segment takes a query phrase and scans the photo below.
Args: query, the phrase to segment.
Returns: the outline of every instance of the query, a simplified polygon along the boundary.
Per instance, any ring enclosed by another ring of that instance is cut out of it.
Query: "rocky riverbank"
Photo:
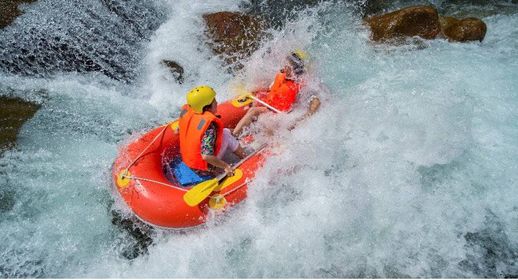
[[[398,9],[388,12],[395,5],[382,0],[372,0],[358,6],[358,14],[366,16],[364,21],[371,31],[371,39],[376,42],[390,42],[416,36],[426,39],[446,38],[456,42],[483,41],[488,27],[482,20],[464,13],[451,14],[463,1],[449,1],[440,7],[428,6],[412,6]],[[20,44],[20,47],[11,48],[12,55],[4,56],[0,61],[0,69],[16,74],[29,75],[42,75],[56,71],[98,72],[118,80],[131,80],[134,74],[130,73],[134,67],[127,67],[134,62],[119,56],[128,52],[113,46],[106,50],[102,48],[103,44],[96,46],[81,46],[85,41],[74,38],[63,38],[49,34],[36,32],[31,36],[31,32],[24,34],[30,36],[22,40],[35,39],[30,43],[41,46],[32,54],[24,43],[12,36],[10,44]],[[202,15],[205,26],[205,34],[200,34],[215,55],[219,57],[228,70],[232,72],[242,68],[242,61],[251,55],[267,37],[268,28],[281,26],[287,17],[297,10],[309,6],[316,5],[319,1],[301,1],[293,1],[283,10],[265,7],[261,1],[252,1],[243,7],[243,12],[219,11]],[[33,116],[39,106],[22,100],[3,97],[0,101],[2,123],[1,128],[1,146],[5,148],[15,144],[17,134],[23,122]],[[114,30],[132,30],[126,38],[140,37],[148,37],[154,29],[158,27],[162,16],[148,21],[141,21],[133,16],[143,14],[153,14],[154,8],[147,6],[128,10],[115,2],[107,1],[95,9],[111,10],[114,18],[119,18],[129,26],[125,29],[114,19]],[[24,11],[24,5],[35,5],[33,0],[11,0],[0,2],[0,29],[10,25]],[[185,73],[194,69],[187,69],[172,58],[172,60],[163,60],[162,64],[170,70],[177,83],[183,83]],[[98,40],[94,27],[91,40]],[[93,50],[89,54],[85,56],[85,50]]]
[[[372,40],[377,41],[388,41],[401,38],[417,36],[426,39],[432,39],[445,37],[450,41],[464,42],[471,41],[483,41],[487,30],[486,24],[479,18],[471,17],[460,19],[448,16],[440,16],[438,10],[433,6],[411,6],[384,14],[369,17],[365,19],[366,24],[370,27]]]
[[[35,1],[36,0],[2,0],[4,1],[0,1],[0,29],[5,27],[11,24],[16,18],[17,17],[22,14],[22,12],[19,7],[21,3],[22,4],[31,3]]]
[[[18,98],[4,97],[0,97],[0,152],[15,145],[18,133],[23,124],[33,116],[40,107],[38,104],[28,102]]]

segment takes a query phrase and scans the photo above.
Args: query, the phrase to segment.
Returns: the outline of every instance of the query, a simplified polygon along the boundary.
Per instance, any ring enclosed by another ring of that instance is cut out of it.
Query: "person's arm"
[[[294,129],[299,122],[314,114],[319,108],[321,104],[321,103],[320,99],[317,96],[313,95],[309,103],[308,109],[306,113],[300,117],[296,119],[292,125],[287,129],[290,130],[290,131]]]
[[[223,169],[227,172],[232,172],[232,169],[230,165],[215,156],[215,149],[217,133],[217,129],[215,124],[211,124],[207,130],[202,138],[201,145],[201,155],[203,160],[207,161],[207,163],[216,167]]]
[[[232,167],[227,163],[213,155],[202,155],[203,160],[207,161],[210,164],[216,167],[218,167],[225,170],[225,172],[230,173],[232,173]]]
[[[313,115],[319,108],[321,103],[319,98],[317,96],[313,96],[310,101],[309,104],[308,110],[304,116],[304,118]]]

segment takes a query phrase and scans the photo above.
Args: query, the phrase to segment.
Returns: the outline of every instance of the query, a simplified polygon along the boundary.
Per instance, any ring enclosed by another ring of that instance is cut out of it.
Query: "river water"
[[[276,30],[270,30],[270,38],[245,64],[245,68],[236,75],[228,73],[204,42],[202,14],[217,11],[238,11],[247,5],[233,1],[218,1],[210,4],[190,1],[159,1],[146,4],[93,1],[39,1],[25,8],[25,14],[0,34],[3,49],[0,73],[0,92],[42,104],[40,111],[22,127],[16,148],[0,155],[0,277],[415,277],[501,277],[518,275],[518,50],[518,8],[509,3],[504,13],[492,5],[476,7],[489,29],[483,43],[450,43],[445,40],[411,40],[401,45],[379,45],[369,42],[369,34],[356,13],[357,4],[323,3],[302,10]],[[248,86],[269,84],[284,54],[295,48],[307,49],[311,57],[308,89],[328,88],[320,92],[322,110],[289,133],[282,118],[269,117],[278,127],[277,139],[285,150],[267,161],[250,187],[248,200],[227,213],[213,217],[205,227],[186,232],[152,231],[153,244],[142,255],[127,257],[137,242],[126,230],[112,224],[112,210],[132,216],[111,188],[110,167],[119,149],[142,133],[177,116],[186,91],[197,84],[212,84],[222,101],[232,96],[232,86],[239,80]],[[160,63],[163,58],[175,60],[185,67],[185,82],[180,86]]]

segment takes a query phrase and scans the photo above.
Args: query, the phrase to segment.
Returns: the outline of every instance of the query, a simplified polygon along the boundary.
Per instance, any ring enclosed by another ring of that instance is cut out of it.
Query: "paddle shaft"
[[[232,170],[234,170],[240,166],[243,163],[256,154],[261,151],[266,147],[266,144],[264,144],[261,146],[256,150],[248,155],[244,158],[239,161],[239,162],[232,166]],[[228,174],[229,173],[225,172],[216,177],[216,178],[218,182],[225,178]]]
[[[269,104],[260,99],[256,97],[252,94],[250,94],[252,93],[248,94],[252,99],[267,107],[268,108],[277,113],[282,113],[282,112]]]
[[[226,171],[213,179],[208,180],[198,184],[186,192],[183,197],[185,202],[190,206],[193,207],[197,205],[210,195],[213,191],[220,183],[220,181],[229,175]],[[233,170],[239,166],[248,159],[262,150],[267,146],[265,144],[258,149],[253,152],[249,155],[241,160],[235,165],[233,166]]]

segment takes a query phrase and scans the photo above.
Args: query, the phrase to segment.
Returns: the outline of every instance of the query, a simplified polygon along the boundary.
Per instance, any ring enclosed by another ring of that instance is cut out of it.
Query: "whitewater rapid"
[[[518,12],[484,16],[488,31],[483,43],[451,43],[444,40],[416,40],[397,46],[371,44],[368,31],[350,6],[326,3],[305,10],[279,30],[270,30],[271,38],[249,59],[237,77],[228,73],[204,43],[202,13],[221,11],[239,11],[242,7],[233,1],[218,1],[217,5],[187,1],[159,1],[154,3],[164,15],[147,41],[117,48],[132,50],[122,65],[131,81],[119,81],[94,73],[52,73],[43,77],[21,76],[0,71],[0,90],[43,104],[39,112],[23,126],[16,148],[0,156],[0,239],[0,277],[288,277],[500,277],[518,274],[518,81]],[[136,243],[128,233],[111,224],[113,209],[131,215],[111,188],[110,168],[119,148],[149,129],[177,117],[185,92],[195,85],[210,84],[217,90],[220,101],[233,96],[232,87],[238,81],[250,86],[268,84],[279,67],[279,61],[293,47],[308,50],[312,59],[308,88],[328,87],[329,92],[321,92],[322,105],[319,112],[290,132],[286,130],[282,118],[271,116],[269,121],[281,123],[277,139],[287,150],[269,159],[249,189],[248,199],[227,213],[213,217],[204,228],[186,232],[156,231],[147,253],[129,261],[123,254]],[[179,85],[159,61],[171,58],[186,68],[185,82]],[[16,33],[24,27],[16,26],[6,32]],[[29,13],[23,20],[27,22],[38,15]]]

